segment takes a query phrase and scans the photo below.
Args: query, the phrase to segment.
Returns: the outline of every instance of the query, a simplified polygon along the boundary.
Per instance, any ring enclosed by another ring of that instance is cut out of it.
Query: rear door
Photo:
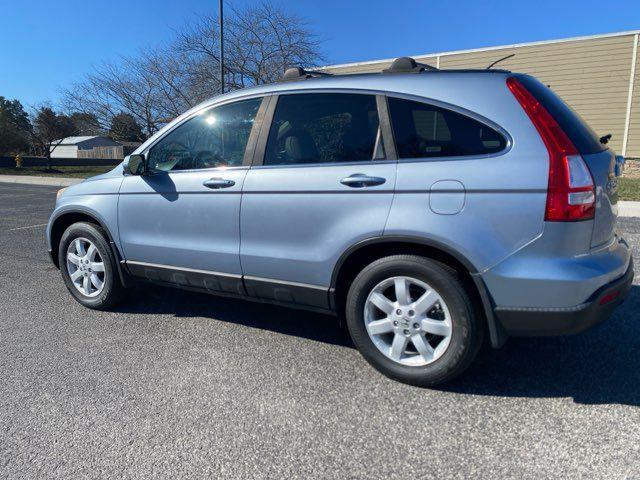
[[[382,235],[393,197],[396,174],[396,163],[388,126],[381,125],[378,108],[386,108],[382,98],[368,93],[323,92],[285,94],[272,97],[266,118],[272,118],[269,128],[263,128],[252,167],[248,173],[244,184],[241,211],[241,260],[247,289],[252,296],[325,308],[328,303],[328,290],[334,265],[345,250],[362,239]]]

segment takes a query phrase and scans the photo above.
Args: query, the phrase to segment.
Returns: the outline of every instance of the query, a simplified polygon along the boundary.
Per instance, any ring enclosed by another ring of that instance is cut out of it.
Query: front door
[[[333,269],[342,253],[360,240],[382,235],[393,197],[397,165],[390,148],[389,134],[380,124],[378,108],[381,99],[372,94],[358,93],[296,93],[272,98],[266,118],[272,117],[270,129],[263,128],[256,152],[257,159],[248,173],[244,184],[241,214],[241,257],[247,290],[254,296],[284,302],[291,302],[326,308]]]
[[[239,229],[239,214],[242,188],[248,169],[245,154],[256,116],[261,106],[262,98],[253,98],[211,108],[185,121],[165,135],[146,152],[148,173],[141,176],[127,176],[122,184],[118,206],[119,234],[127,265],[133,275],[182,285],[235,293],[243,293],[239,255],[240,236]]]

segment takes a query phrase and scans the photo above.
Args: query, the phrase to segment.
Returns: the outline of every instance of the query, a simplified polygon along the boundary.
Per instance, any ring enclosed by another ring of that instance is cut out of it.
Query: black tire
[[[357,275],[348,292],[345,311],[348,329],[355,345],[364,357],[372,366],[385,375],[401,382],[416,386],[425,387],[435,386],[451,380],[462,373],[474,359],[482,343],[483,331],[480,321],[476,318],[474,305],[456,271],[441,263],[424,257],[409,255],[397,255],[379,259],[367,266]],[[406,276],[415,278],[428,284],[438,292],[448,307],[451,316],[452,330],[450,343],[442,355],[431,363],[421,366],[410,366],[401,364],[384,355],[372,341],[366,329],[364,311],[367,298],[374,287],[384,280],[396,276]]]
[[[60,269],[65,285],[74,298],[81,304],[89,308],[99,310],[106,310],[117,304],[123,297],[124,289],[121,283],[117,267],[117,261],[109,244],[108,238],[103,229],[96,225],[84,222],[79,222],[68,227],[61,237],[58,252],[58,257]],[[70,244],[79,238],[84,238],[92,242],[96,247],[104,265],[104,285],[101,292],[96,297],[89,297],[84,295],[76,288],[71,279],[67,263],[67,252]]]

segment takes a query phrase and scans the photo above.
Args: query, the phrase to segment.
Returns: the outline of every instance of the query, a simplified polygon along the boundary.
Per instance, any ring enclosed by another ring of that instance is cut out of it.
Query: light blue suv
[[[355,345],[374,367],[394,379],[420,386],[435,385],[457,376],[474,358],[485,334],[495,348],[509,336],[574,333],[608,317],[627,294],[634,274],[628,245],[616,233],[617,176],[622,166],[614,154],[551,90],[530,76],[495,70],[434,70],[404,57],[379,74],[333,76],[291,68],[279,84],[244,89],[215,98],[183,114],[152,137],[115,170],[61,191],[47,229],[48,246],[71,294],[86,307],[106,310],[121,298],[122,292],[140,280],[333,313],[345,318]]]

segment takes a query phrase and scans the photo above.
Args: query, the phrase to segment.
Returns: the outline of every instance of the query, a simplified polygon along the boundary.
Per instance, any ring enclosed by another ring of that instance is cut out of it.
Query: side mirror
[[[127,157],[123,165],[125,173],[132,175],[143,175],[146,170],[146,160],[144,154],[135,154]]]

